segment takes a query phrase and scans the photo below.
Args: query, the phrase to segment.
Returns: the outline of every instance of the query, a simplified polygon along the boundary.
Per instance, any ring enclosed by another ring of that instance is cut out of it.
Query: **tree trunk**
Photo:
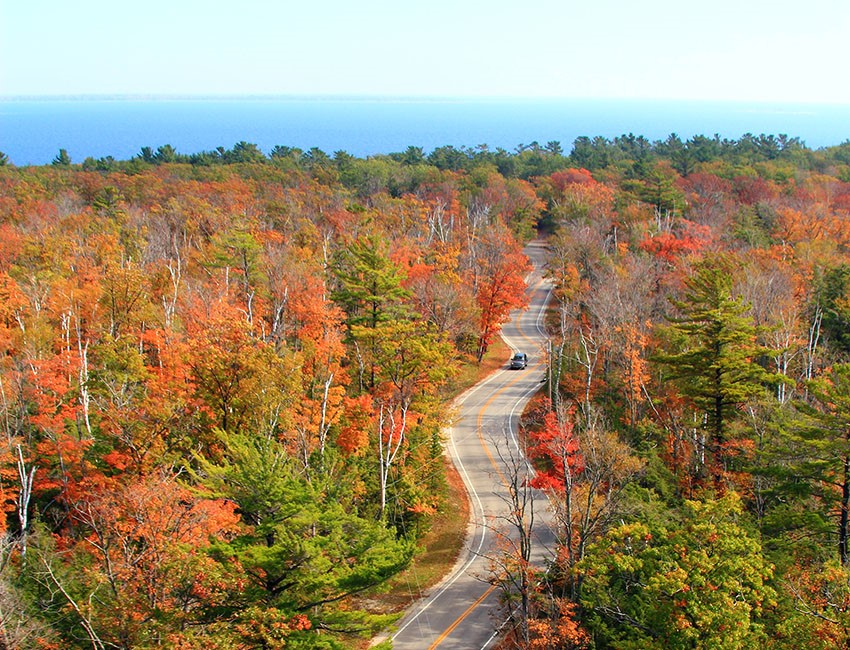
[[[848,562],[848,520],[850,513],[850,455],[845,455],[843,466],[842,496],[840,508],[840,515],[838,536],[839,538],[839,555],[842,566],[847,566]],[[845,437],[850,443],[850,430]]]

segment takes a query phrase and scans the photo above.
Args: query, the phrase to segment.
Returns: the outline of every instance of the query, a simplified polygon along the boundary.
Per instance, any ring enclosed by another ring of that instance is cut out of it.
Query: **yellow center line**
[[[428,650],[432,650],[440,645],[451,632],[475,609],[495,590],[495,586],[491,585],[475,602],[471,604],[468,609],[444,631],[429,647]]]
[[[520,381],[521,375],[503,385],[479,408],[476,424],[477,434],[483,449],[503,485],[507,487],[507,480],[491,452],[482,432],[482,424],[485,412],[496,398],[504,391]],[[475,601],[429,646],[428,650],[432,650],[436,648],[497,588],[492,585]],[[533,341],[522,329],[518,322],[516,326],[521,337],[528,341]],[[543,361],[539,361],[533,368],[537,369],[543,365]],[[535,290],[543,283],[539,282]]]

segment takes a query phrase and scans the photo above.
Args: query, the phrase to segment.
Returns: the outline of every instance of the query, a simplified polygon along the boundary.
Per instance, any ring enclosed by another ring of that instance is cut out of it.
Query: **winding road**
[[[493,552],[497,529],[503,528],[508,509],[504,470],[496,444],[517,446],[516,433],[519,416],[531,396],[540,389],[546,370],[545,338],[543,318],[552,287],[542,275],[545,253],[544,243],[535,240],[524,249],[535,268],[527,278],[529,298],[529,309],[514,312],[510,321],[503,327],[502,336],[512,349],[526,352],[530,360],[525,370],[508,370],[507,365],[463,394],[457,402],[458,413],[446,445],[452,459],[463,478],[471,500],[471,519],[466,545],[452,573],[431,591],[427,597],[417,602],[399,623],[392,637],[394,650],[456,649],[473,650],[490,648],[498,635],[498,593],[488,582],[488,556]],[[533,538],[537,556],[552,544],[545,498],[536,498]]]

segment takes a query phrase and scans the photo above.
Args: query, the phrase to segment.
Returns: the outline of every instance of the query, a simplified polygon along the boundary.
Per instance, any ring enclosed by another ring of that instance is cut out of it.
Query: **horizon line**
[[[374,102],[595,102],[651,103],[668,102],[678,104],[711,104],[715,105],[810,106],[850,107],[850,102],[761,99],[744,99],[687,98],[653,97],[576,96],[456,95],[439,94],[427,95],[381,94],[362,93],[358,94],[332,93],[54,93],[36,94],[32,93],[6,94],[0,93],[0,101],[6,102],[25,101],[229,101],[351,101]]]

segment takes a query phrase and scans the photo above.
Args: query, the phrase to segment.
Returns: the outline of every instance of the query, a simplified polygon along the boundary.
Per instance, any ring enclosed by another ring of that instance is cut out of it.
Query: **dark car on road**
[[[524,369],[527,367],[528,359],[527,354],[522,352],[518,352],[513,355],[510,361],[510,369]]]

